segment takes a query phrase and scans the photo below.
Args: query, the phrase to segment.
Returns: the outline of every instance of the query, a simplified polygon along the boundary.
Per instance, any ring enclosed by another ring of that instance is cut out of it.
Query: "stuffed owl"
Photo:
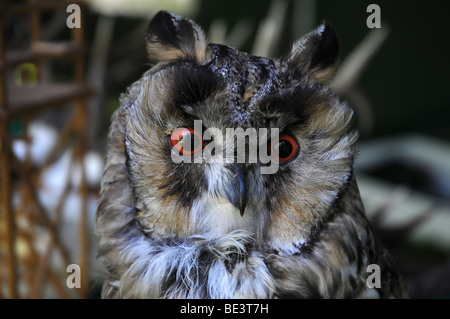
[[[272,59],[246,54],[228,46],[208,42],[202,30],[191,20],[161,10],[150,22],[146,37],[147,52],[154,65],[121,96],[121,104],[113,116],[108,138],[107,161],[101,185],[100,198],[95,224],[99,242],[99,254],[108,272],[101,292],[103,298],[398,298],[407,296],[392,261],[373,233],[366,217],[353,171],[353,164],[358,133],[352,126],[353,110],[324,84],[334,74],[339,58],[339,47],[336,35],[327,22],[303,37],[283,57]]]

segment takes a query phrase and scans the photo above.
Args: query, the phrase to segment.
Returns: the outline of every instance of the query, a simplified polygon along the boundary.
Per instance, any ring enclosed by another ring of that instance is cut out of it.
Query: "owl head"
[[[326,86],[326,81],[333,75],[339,60],[339,47],[337,37],[330,25],[324,23],[294,44],[286,54],[277,59],[254,56],[224,45],[208,43],[204,33],[193,21],[162,10],[149,23],[146,39],[148,55],[155,65],[121,97],[123,114],[124,148],[126,167],[140,228],[152,236],[181,238],[198,234],[215,237],[239,230],[252,235],[257,246],[267,246],[281,252],[289,252],[305,242],[328,217],[334,204],[344,191],[352,172],[354,149],[357,133],[352,127],[353,110]],[[229,129],[245,133],[230,139],[225,138]],[[267,174],[262,171],[272,164],[277,169]],[[259,154],[269,154],[270,162],[262,161]],[[184,161],[173,160],[177,156],[183,156]],[[256,137],[249,135],[257,131]]]

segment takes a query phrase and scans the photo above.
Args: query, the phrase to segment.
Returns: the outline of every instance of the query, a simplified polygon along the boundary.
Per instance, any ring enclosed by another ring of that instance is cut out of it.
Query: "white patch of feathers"
[[[225,198],[209,193],[194,202],[193,206],[189,215],[191,227],[196,227],[189,230],[191,233],[212,234],[215,236],[219,236],[224,235],[234,230],[244,230],[250,233],[255,233],[255,213],[248,209],[244,215],[245,216],[241,216],[238,209],[226,200]]]

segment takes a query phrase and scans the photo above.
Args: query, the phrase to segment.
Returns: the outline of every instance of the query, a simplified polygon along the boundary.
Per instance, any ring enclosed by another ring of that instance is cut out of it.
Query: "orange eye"
[[[270,143],[270,154],[279,162],[287,162],[293,159],[298,155],[299,151],[299,145],[296,140],[292,137],[286,134],[280,135],[278,143],[273,143],[275,144]]]
[[[179,151],[180,155],[192,155],[200,151],[203,147],[203,141],[202,137],[200,133],[191,128],[178,128],[173,130],[171,134],[171,143],[174,148]]]

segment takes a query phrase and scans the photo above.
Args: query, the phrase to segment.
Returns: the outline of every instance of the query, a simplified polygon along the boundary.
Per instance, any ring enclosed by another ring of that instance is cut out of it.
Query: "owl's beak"
[[[245,210],[248,200],[247,195],[247,191],[245,173],[244,169],[240,170],[239,170],[238,174],[239,188],[239,209],[241,217],[244,215]]]
[[[245,168],[245,164],[237,164],[236,177],[232,182],[226,193],[224,197],[235,207],[239,210],[241,216],[243,216],[248,202],[247,185]]]

